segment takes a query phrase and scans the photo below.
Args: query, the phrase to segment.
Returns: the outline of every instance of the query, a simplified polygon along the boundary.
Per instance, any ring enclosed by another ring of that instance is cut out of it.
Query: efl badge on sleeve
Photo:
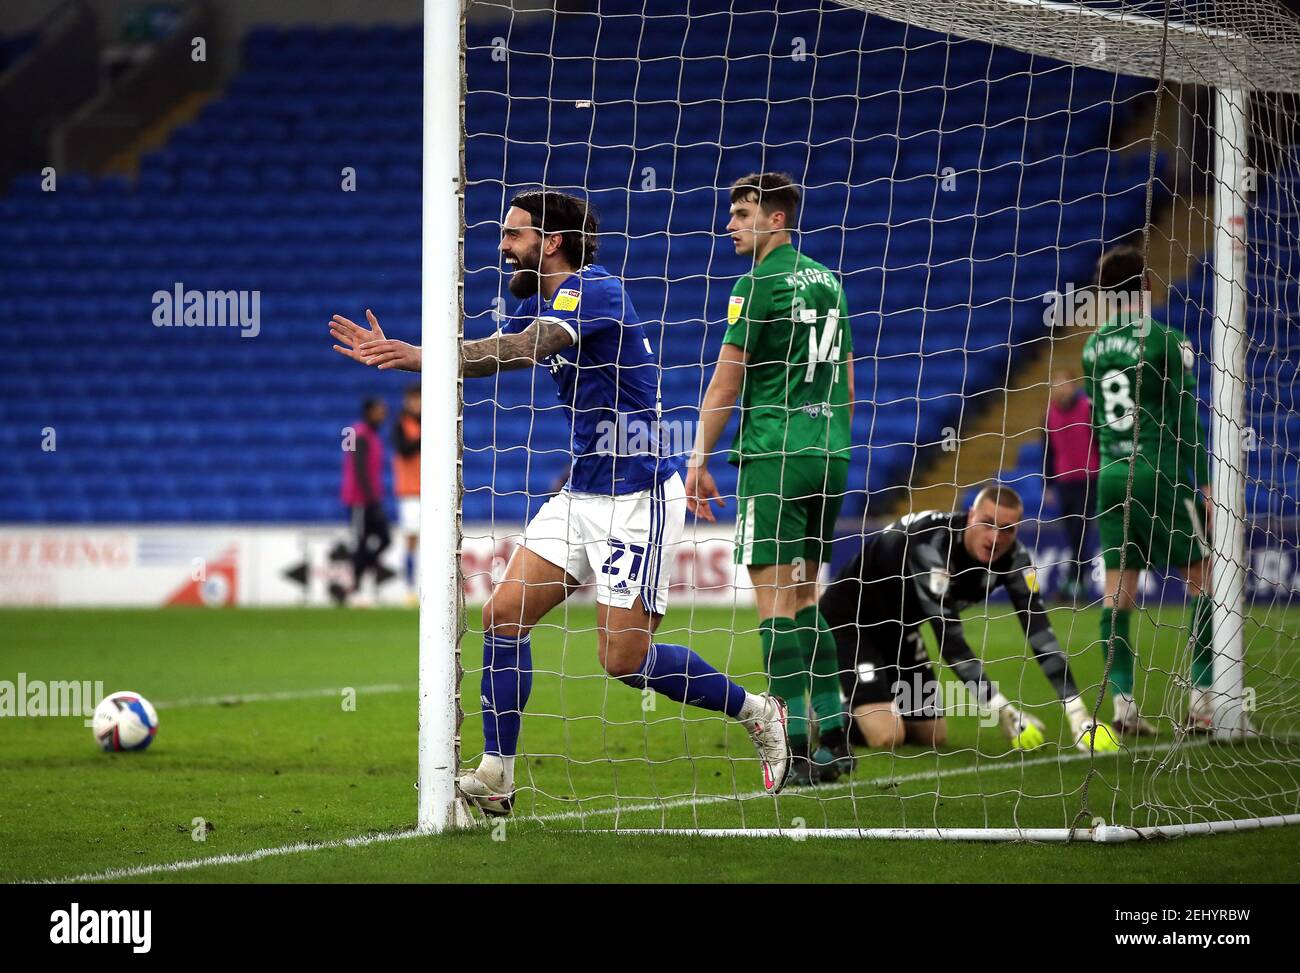
[[[729,300],[727,311],[727,321],[729,325],[734,325],[740,318],[745,301],[744,296],[732,296]]]
[[[554,310],[561,311],[571,312],[577,310],[580,302],[580,292],[575,289],[566,288],[558,290],[553,304]]]

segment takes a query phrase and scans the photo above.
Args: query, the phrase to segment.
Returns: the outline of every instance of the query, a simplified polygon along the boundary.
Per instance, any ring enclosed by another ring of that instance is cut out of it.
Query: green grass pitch
[[[1095,762],[1062,744],[1060,709],[1024,645],[1016,620],[998,607],[968,622],[968,636],[1008,696],[1028,702],[1049,727],[1049,746],[1029,754],[1009,753],[1001,734],[968,715],[950,719],[950,740],[939,754],[909,747],[863,759],[851,782],[769,798],[758,797],[759,771],[744,730],[710,714],[642,695],[599,674],[590,606],[558,611],[534,636],[535,685],[524,727],[516,816],[505,825],[442,836],[415,836],[416,614],[410,611],[258,610],[0,611],[2,680],[102,680],[106,692],[132,688],[160,704],[160,732],[153,749],[140,754],[101,754],[80,717],[0,718],[0,877],[7,881],[91,876],[138,881],[964,881],[1294,881],[1300,850],[1300,827],[1118,846],[615,835],[605,829],[758,827],[893,827],[1063,827],[1100,817],[1112,823],[1144,825],[1300,812],[1300,742],[1296,742],[1299,613],[1258,612],[1247,628],[1250,682],[1267,739],[1236,746],[1176,739],[1168,721],[1155,743]],[[668,615],[659,638],[686,642],[754,690],[763,687],[753,612],[681,607]],[[1150,709],[1177,716],[1185,703],[1166,673],[1187,669],[1182,613],[1172,607],[1144,616],[1139,631],[1139,696]],[[1091,699],[1101,672],[1096,610],[1054,609],[1053,622]],[[464,755],[472,761],[480,747],[477,672],[465,679]],[[480,664],[479,636],[471,630],[463,645],[467,668]],[[355,707],[345,706],[344,686],[355,690]]]

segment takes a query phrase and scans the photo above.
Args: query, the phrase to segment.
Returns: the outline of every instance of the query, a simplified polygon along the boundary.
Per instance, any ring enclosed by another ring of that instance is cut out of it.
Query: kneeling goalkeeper
[[[1006,485],[982,489],[967,512],[928,511],[911,514],[864,539],[862,553],[828,586],[818,607],[836,635],[842,688],[851,714],[853,742],[886,749],[905,743],[939,746],[946,742],[946,723],[937,697],[939,685],[922,638],[921,624],[930,622],[944,660],[972,694],[982,713],[995,714],[1004,733],[1017,749],[1032,749],[1045,743],[1042,723],[1014,706],[987,677],[963,635],[960,611],[986,599],[999,586],[1005,587],[1040,668],[1064,705],[1078,750],[1117,751],[1117,740],[1108,724],[1094,724],[1052,630],[1038,588],[1029,554],[1015,536],[1024,506],[1019,496]]]

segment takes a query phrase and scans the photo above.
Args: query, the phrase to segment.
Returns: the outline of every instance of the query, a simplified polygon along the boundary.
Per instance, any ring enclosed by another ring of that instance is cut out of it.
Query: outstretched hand
[[[340,315],[334,315],[329,323],[330,333],[338,343],[332,347],[335,351],[361,364],[375,366],[382,370],[393,368],[417,372],[421,370],[421,348],[408,343],[392,339],[387,339],[372,311],[367,308],[366,316],[371,328],[367,329]]]
[[[366,317],[374,330],[364,328],[347,318],[336,314],[330,320],[329,327],[331,335],[338,342],[332,349],[362,364],[367,364],[359,350],[361,343],[385,337],[373,312],[367,308]]]

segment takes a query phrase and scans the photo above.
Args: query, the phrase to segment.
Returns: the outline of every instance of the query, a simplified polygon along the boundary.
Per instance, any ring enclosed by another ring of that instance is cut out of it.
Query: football
[[[104,751],[138,751],[149,747],[157,733],[158,719],[153,705],[138,693],[124,691],[114,693],[104,698],[96,708],[93,717],[93,731],[95,739]]]

